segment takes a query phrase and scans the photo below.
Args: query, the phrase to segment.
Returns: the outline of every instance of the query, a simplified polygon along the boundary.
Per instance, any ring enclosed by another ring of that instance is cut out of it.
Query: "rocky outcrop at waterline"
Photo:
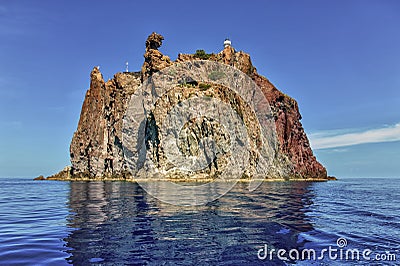
[[[297,103],[294,99],[281,92],[267,79],[258,73],[252,63],[249,55],[241,51],[236,51],[232,46],[228,45],[220,52],[216,54],[206,54],[200,51],[193,54],[179,54],[176,61],[171,61],[169,57],[162,54],[158,49],[162,44],[163,36],[153,32],[147,39],[143,65],[140,72],[124,72],[115,74],[112,79],[105,82],[101,73],[96,66],[90,73],[90,87],[86,93],[77,129],[73,136],[70,147],[71,167],[67,168],[49,179],[57,179],[85,180],[92,179],[110,179],[127,180],[134,179],[124,157],[122,138],[123,122],[131,97],[148,77],[167,67],[186,62],[201,59],[226,64],[243,72],[256,83],[268,101],[275,124],[277,144],[274,162],[274,171],[264,178],[279,179],[312,179],[325,180],[329,178],[325,167],[319,163],[314,155],[301,123],[301,117]],[[198,149],[198,140],[205,136],[212,136],[217,142],[221,156],[215,159],[206,170],[200,172],[195,176],[194,181],[210,179],[225,167],[225,157],[230,155],[225,142],[228,138],[213,120],[205,118],[197,121],[192,121],[183,130],[186,135],[181,136],[180,147],[181,151],[187,155],[195,155]],[[229,94],[221,88],[208,84],[190,80],[176,86],[174,93],[168,96],[168,101],[161,112],[167,112],[175,102],[174,97],[189,98],[193,95],[197,96],[218,97],[231,105],[233,109],[241,111],[241,118],[247,122],[246,126],[252,126],[251,111],[244,108],[240,102],[240,98],[231,100],[238,95]],[[161,167],[167,168],[163,159],[163,151],[160,142],[150,144],[147,149],[152,149],[153,160]],[[158,119],[154,118],[146,120],[146,141],[156,141]],[[256,163],[257,156],[250,154],[250,163]],[[244,180],[250,176],[243,175]]]

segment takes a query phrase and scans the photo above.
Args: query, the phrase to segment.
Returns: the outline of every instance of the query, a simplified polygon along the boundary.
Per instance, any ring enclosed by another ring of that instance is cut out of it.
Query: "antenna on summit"
[[[129,68],[127,67],[129,67],[128,62],[127,60],[125,64],[126,66],[126,71],[124,72],[129,72]]]

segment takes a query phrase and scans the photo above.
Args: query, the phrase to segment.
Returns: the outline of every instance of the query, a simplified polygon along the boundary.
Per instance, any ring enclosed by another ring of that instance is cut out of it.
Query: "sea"
[[[9,179],[1,178],[0,183],[0,265],[303,265],[400,265],[400,178],[343,178],[336,181],[322,182],[265,182],[254,191],[249,191],[247,183],[238,183],[226,194],[220,198],[201,206],[177,206],[165,203],[150,195],[137,183],[127,182],[84,182],[36,181],[21,178]],[[172,196],[182,197],[170,190]]]

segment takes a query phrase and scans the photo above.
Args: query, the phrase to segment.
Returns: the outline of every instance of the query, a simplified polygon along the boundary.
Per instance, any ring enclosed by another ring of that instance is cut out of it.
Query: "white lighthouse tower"
[[[229,47],[231,46],[231,42],[227,37],[224,42],[224,48]]]

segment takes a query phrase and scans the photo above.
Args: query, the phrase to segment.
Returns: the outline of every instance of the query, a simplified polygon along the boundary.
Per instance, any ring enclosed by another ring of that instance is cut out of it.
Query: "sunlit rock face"
[[[91,82],[82,107],[79,123],[70,145],[71,169],[67,175],[77,178],[95,178],[112,177],[124,179],[131,178],[131,166],[124,158],[123,135],[124,118],[129,107],[132,96],[152,75],[170,67],[201,59],[197,54],[180,54],[174,63],[169,57],[162,54],[158,49],[162,45],[163,36],[153,32],[147,39],[143,65],[140,72],[127,72],[115,74],[113,78],[105,82],[98,68],[94,68],[90,75]],[[280,91],[264,77],[260,75],[252,64],[250,56],[242,51],[238,52],[229,44],[220,53],[207,55],[208,61],[224,64],[242,72],[257,85],[268,102],[266,114],[270,115],[274,125],[274,133],[270,136],[277,141],[264,140],[270,144],[273,165],[268,173],[275,178],[289,179],[294,178],[327,178],[326,169],[318,162],[313,154],[307,137],[300,121],[301,117],[296,101]],[[240,95],[222,85],[194,80],[187,80],[176,84],[168,93],[157,99],[158,103],[147,116],[144,125],[146,152],[151,158],[152,162],[164,172],[172,171],[174,167],[167,159],[163,142],[161,129],[165,116],[169,112],[181,101],[205,97],[216,99],[226,104],[237,113],[244,124],[249,141],[248,157],[249,165],[244,172],[244,176],[252,174],[260,156],[256,151],[262,141],[261,130],[251,106],[247,105]],[[218,123],[218,117],[199,116],[188,121],[182,121],[182,128],[176,129],[178,151],[185,156],[196,156],[205,146],[198,140],[205,139],[212,139],[213,154],[204,153],[209,157],[208,166],[198,172],[207,176],[218,175],[227,164],[228,157],[232,155],[231,144],[233,140],[227,130]]]

